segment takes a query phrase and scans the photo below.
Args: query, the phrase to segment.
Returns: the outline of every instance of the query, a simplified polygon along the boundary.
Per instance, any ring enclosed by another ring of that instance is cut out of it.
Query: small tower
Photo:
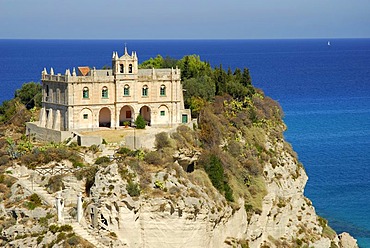
[[[125,46],[124,50],[124,54],[120,57],[119,57],[117,52],[113,52],[112,61],[113,74],[116,75],[138,74],[138,59],[135,51],[131,53],[133,54],[129,55],[127,51],[127,47]]]

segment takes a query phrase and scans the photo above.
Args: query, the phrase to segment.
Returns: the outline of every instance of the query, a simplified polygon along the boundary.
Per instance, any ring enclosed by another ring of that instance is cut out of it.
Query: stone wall
[[[38,126],[38,122],[30,122],[26,123],[26,135],[30,135],[38,140],[49,141],[57,142],[61,142],[71,137],[72,137],[72,132],[68,131],[60,131],[47,128]]]

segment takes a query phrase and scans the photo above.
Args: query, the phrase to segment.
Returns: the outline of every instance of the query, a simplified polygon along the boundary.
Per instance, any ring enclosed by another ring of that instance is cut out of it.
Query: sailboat
[[[327,43],[328,46],[331,46],[331,44],[329,40]]]

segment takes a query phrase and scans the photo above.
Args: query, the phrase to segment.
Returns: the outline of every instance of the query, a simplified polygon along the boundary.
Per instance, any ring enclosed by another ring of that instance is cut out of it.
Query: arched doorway
[[[148,106],[144,106],[142,107],[141,107],[140,111],[140,115],[142,115],[144,119],[147,123],[148,126],[152,125],[151,124],[151,115],[150,111],[151,112],[149,107]]]
[[[125,122],[132,122],[134,117],[134,113],[133,108],[127,105],[126,105],[122,107],[120,111],[119,122],[119,126],[125,126]]]
[[[158,116],[156,120],[156,124],[170,124],[170,113],[168,107],[165,105],[161,105],[158,109]]]
[[[105,107],[99,111],[99,127],[111,127],[111,112],[109,108]]]

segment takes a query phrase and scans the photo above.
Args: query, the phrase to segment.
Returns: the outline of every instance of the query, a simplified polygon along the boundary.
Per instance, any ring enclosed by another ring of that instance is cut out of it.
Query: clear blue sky
[[[370,38],[370,0],[220,0],[98,0],[0,0],[0,38],[31,38],[42,39],[46,38],[67,39],[245,39],[268,38],[350,38],[355,37]]]

